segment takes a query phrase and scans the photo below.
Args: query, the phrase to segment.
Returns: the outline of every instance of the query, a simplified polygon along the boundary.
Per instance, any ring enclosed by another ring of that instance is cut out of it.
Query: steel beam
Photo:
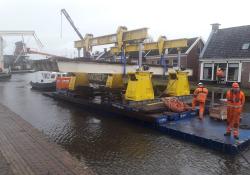
[[[123,72],[123,65],[118,63],[97,62],[93,62],[77,61],[63,62],[65,61],[58,61],[58,67],[60,72],[66,72],[85,73],[105,74],[122,74]],[[164,68],[160,66],[150,66],[149,72],[150,71],[151,72],[155,75],[162,75],[164,70]],[[126,72],[135,72],[138,67],[137,65],[126,65]],[[188,74],[190,77],[192,74],[192,70],[189,69],[185,71],[189,73]]]
[[[122,37],[122,42],[126,42],[136,40],[143,40],[147,38],[147,28],[139,28],[141,29],[132,30],[123,32]],[[118,39],[117,34],[109,34],[111,35],[107,35],[96,37],[90,38],[89,41],[88,45],[91,47],[93,46],[102,45],[117,43],[118,41]],[[86,45],[84,40],[77,40],[79,41],[75,41],[75,48],[84,48]]]
[[[180,48],[187,47],[187,39],[178,39],[174,40],[170,40],[164,41],[163,49],[174,48]],[[160,50],[161,48],[159,46],[158,42],[154,42],[150,43],[144,43],[144,51],[156,50]],[[126,45],[125,51],[126,53],[131,52],[138,52],[140,49],[138,44],[128,44],[130,45]],[[120,51],[118,47],[111,47],[111,52],[114,53],[119,53]]]

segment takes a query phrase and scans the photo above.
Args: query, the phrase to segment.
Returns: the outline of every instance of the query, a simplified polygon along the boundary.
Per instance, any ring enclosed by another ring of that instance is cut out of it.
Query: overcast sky
[[[73,41],[80,39],[63,16],[62,39],[60,35],[61,31],[61,18],[60,11],[63,7],[68,11],[75,24],[82,34],[91,33],[95,36],[110,34],[116,32],[118,26],[123,25],[130,30],[143,27],[148,27],[150,35],[156,40],[161,35],[165,35],[168,39],[185,38],[201,36],[206,40],[211,30],[210,24],[217,22],[221,24],[221,28],[244,25],[250,25],[249,13],[250,1],[246,0],[136,0],[68,0],[0,0],[0,30],[35,30],[38,37],[42,42],[45,47],[40,50],[60,55],[73,56],[76,52],[73,47]],[[5,50],[6,53],[13,51],[13,45],[14,41],[20,40],[22,37],[5,37],[7,47]],[[30,48],[37,48],[34,41],[31,37],[26,37],[25,41]]]

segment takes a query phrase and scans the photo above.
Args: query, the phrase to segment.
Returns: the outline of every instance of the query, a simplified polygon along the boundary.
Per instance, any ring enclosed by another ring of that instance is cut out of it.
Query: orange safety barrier
[[[162,98],[163,101],[166,107],[170,109],[171,111],[176,112],[183,112],[188,110],[192,108],[191,107],[185,103],[181,101],[174,97],[165,97],[167,98]]]
[[[69,89],[69,85],[71,77],[58,77],[56,80],[56,89],[58,90]]]

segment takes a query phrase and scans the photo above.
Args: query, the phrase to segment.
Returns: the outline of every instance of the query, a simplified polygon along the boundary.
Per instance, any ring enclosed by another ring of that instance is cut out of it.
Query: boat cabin
[[[32,82],[37,83],[52,83],[56,81],[57,77],[66,77],[67,75],[67,73],[57,72],[41,71],[37,71],[39,72],[35,72],[34,78]]]

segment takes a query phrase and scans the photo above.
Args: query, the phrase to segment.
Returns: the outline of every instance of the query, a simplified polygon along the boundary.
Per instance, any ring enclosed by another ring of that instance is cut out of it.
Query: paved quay
[[[63,174],[72,175],[85,175],[94,174],[88,167],[73,157],[66,151],[54,142],[50,142],[48,138],[19,116],[6,107],[0,104],[0,175],[43,175],[65,175]]]

